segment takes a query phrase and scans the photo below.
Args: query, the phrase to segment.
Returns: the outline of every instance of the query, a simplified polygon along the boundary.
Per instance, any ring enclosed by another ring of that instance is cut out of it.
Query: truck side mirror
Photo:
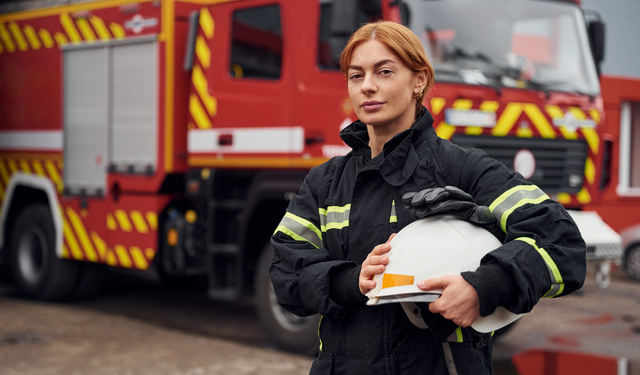
[[[605,37],[605,25],[603,21],[599,20],[595,20],[588,23],[588,32],[591,50],[595,62],[598,70],[598,75],[600,72],[600,63],[604,60]]]

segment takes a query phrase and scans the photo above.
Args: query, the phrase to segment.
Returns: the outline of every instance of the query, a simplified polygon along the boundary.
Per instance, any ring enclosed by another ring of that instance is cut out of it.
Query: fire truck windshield
[[[403,19],[421,40],[436,72],[436,81],[533,89],[537,90],[572,92],[596,96],[600,91],[596,70],[591,54],[584,19],[579,7],[574,4],[556,1],[518,0],[403,0],[401,8]]]

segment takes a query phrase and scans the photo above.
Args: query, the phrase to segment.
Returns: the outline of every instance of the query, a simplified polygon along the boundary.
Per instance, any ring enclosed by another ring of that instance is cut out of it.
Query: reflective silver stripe
[[[533,239],[526,237],[521,237],[514,239],[520,241],[527,243],[536,249],[543,259],[548,270],[550,276],[550,280],[552,285],[550,290],[541,297],[546,298],[551,298],[556,296],[562,293],[564,289],[564,284],[563,279],[559,270],[557,266],[553,260],[549,255],[545,249],[538,247],[536,243]]]
[[[491,204],[489,208],[493,215],[500,224],[502,229],[506,234],[507,230],[506,225],[509,215],[518,208],[526,204],[537,204],[551,198],[535,185],[520,185],[506,191]]]
[[[461,327],[457,327],[457,328],[453,333],[448,336],[447,341],[450,342],[459,343],[463,343],[464,341],[464,339]]]
[[[327,217],[327,213],[326,209],[320,208],[319,208],[320,228],[323,233],[326,232]]]
[[[397,223],[397,218],[396,211],[395,200],[393,200],[392,203],[392,205],[390,217],[390,223]]]
[[[309,221],[291,213],[287,212],[276,229],[274,233],[279,231],[290,236],[295,240],[302,241],[307,241],[317,248],[323,247],[322,234],[314,224]]]
[[[322,232],[325,232],[330,229],[341,229],[349,225],[349,219],[351,204],[348,204],[344,206],[329,206],[325,209],[319,208],[321,227]]]
[[[552,298],[560,294],[564,288],[564,284],[556,284],[554,283],[549,291],[543,295],[543,298]]]

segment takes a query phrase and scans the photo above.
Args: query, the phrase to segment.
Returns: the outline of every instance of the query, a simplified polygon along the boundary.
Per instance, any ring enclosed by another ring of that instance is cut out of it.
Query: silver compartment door
[[[157,53],[155,40],[113,46],[113,112],[111,134],[111,166],[115,171],[133,173],[152,173],[156,170],[157,136]]]
[[[101,195],[105,193],[106,181],[107,146],[108,106],[108,50],[103,48],[87,48],[83,49],[72,49],[64,51],[64,157],[64,182],[66,194],[72,194]]]

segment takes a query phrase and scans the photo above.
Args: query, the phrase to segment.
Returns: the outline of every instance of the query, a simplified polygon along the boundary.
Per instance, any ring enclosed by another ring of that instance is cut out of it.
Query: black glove
[[[402,198],[403,202],[408,203],[405,207],[414,218],[418,219],[430,216],[444,214],[450,214],[459,216],[471,222],[482,225],[487,225],[492,224],[496,221],[488,207],[477,205],[472,196],[454,186],[446,186],[435,188],[425,189],[415,193],[407,193]]]

